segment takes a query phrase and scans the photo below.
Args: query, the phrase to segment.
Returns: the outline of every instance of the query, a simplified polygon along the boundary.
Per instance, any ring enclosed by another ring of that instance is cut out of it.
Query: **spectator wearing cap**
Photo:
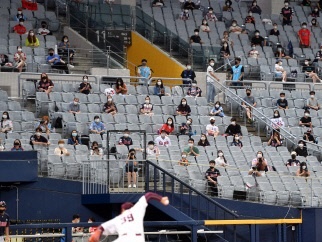
[[[16,33],[20,35],[26,34],[27,30],[25,26],[24,25],[24,19],[22,18],[19,19],[19,24],[15,25],[13,28],[14,33]]]
[[[162,130],[165,130],[168,134],[172,134],[172,133],[174,130],[174,122],[172,118],[170,117],[168,117],[167,122],[163,124],[159,131],[160,134]]]
[[[304,127],[308,127],[312,129],[312,123],[309,110],[305,110],[304,112],[304,116],[300,119],[299,124],[300,126]]]
[[[260,35],[260,31],[258,30],[256,30],[254,36],[253,38],[252,36],[251,43],[252,45],[261,46],[266,46],[266,40]]]
[[[188,88],[187,92],[187,96],[194,97],[201,97],[202,90],[197,86],[197,81],[192,81],[191,87]]]
[[[307,29],[307,23],[305,22],[302,23],[302,27],[298,32],[299,42],[300,46],[298,47],[303,48],[310,48],[310,39],[311,33],[309,29]]]
[[[203,43],[199,35],[199,29],[195,29],[194,32],[194,36],[193,34],[190,38],[190,42],[191,44],[194,43],[203,44]]]
[[[308,142],[316,143],[316,141],[313,135],[312,134],[312,130],[310,129],[308,129],[307,132],[305,132],[303,136],[303,140],[307,141]]]
[[[310,63],[310,59],[305,59],[304,64],[302,66],[302,72],[304,72],[306,76],[306,78],[312,78],[313,83],[320,82],[321,82],[321,80],[315,72],[315,67]]]
[[[192,80],[193,81],[196,77],[196,75],[194,71],[193,69],[192,71],[192,67],[190,63],[187,63],[186,65],[186,69],[182,71],[181,76],[182,78],[187,79],[189,78],[191,81],[187,80],[183,80],[183,85],[190,85]]]
[[[19,19],[23,19],[25,21],[28,19],[26,17],[23,13],[23,9],[22,8],[18,8],[17,10],[17,14],[14,16],[14,20],[18,22],[19,21],[21,20]]]
[[[320,105],[318,100],[315,96],[315,91],[310,91],[310,98],[307,99],[306,104],[306,109],[312,109],[316,111],[318,111],[320,109]]]
[[[210,117],[210,125],[209,123],[206,127],[206,131],[208,136],[213,136],[215,139],[219,134],[219,129],[215,124],[215,119],[214,117]]]
[[[277,60],[275,64],[275,68],[274,72],[275,74],[275,78],[282,78],[282,82],[286,82],[287,80],[287,73],[285,69],[284,71],[283,65],[282,67],[283,62],[280,58],[279,60]]]
[[[125,129],[122,137],[120,137],[118,144],[120,145],[124,145],[128,147],[128,149],[130,145],[133,145],[133,141],[131,137],[130,138],[130,133],[128,129]]]
[[[214,160],[210,160],[209,162],[210,168],[206,170],[205,177],[207,180],[208,185],[211,189],[211,195],[214,196],[218,196],[217,179],[218,176],[220,176],[220,172],[219,170],[215,168],[216,162]]]
[[[278,109],[280,109],[284,110],[288,109],[288,102],[286,98],[285,100],[285,93],[283,92],[280,93],[280,98],[278,99],[276,104],[277,104]]]
[[[97,115],[95,116],[94,117],[94,121],[92,121],[89,128],[90,132],[91,133],[95,134],[99,134],[101,135],[105,133],[106,131],[106,129],[104,123],[100,121],[100,119],[98,115]]]
[[[182,150],[188,154],[186,155],[194,156],[198,156],[199,154],[199,149],[195,146],[194,145],[194,139],[190,138],[189,137],[188,143],[188,147],[184,148],[184,150]]]
[[[8,242],[10,241],[9,234],[10,219],[8,214],[4,211],[6,211],[6,205],[5,201],[0,201],[0,221],[1,225],[0,230],[0,239],[1,237],[2,241],[6,241]]]
[[[137,71],[137,75],[142,78],[139,79],[139,84],[149,85],[149,80],[150,79],[152,74],[151,71],[150,67],[147,66],[147,61],[146,59],[142,59],[141,64],[138,68]]]
[[[160,135],[157,138],[156,136],[155,142],[154,142],[156,146],[160,147],[164,146],[162,147],[167,147],[171,146],[171,141],[169,137],[167,135],[169,134],[164,130],[162,130]]]
[[[286,166],[299,166],[300,164],[300,162],[297,158],[296,160],[297,156],[297,153],[294,151],[292,151],[291,154],[291,159],[288,160],[286,164]]]

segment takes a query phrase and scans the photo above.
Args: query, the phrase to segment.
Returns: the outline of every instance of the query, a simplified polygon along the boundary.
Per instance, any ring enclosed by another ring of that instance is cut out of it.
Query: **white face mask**
[[[202,23],[205,25],[208,23],[205,21]]]
[[[262,154],[257,154],[257,158],[262,158]]]
[[[305,61],[304,64],[307,65],[310,63],[307,61]]]
[[[259,36],[261,34],[257,33],[256,32],[255,36]]]
[[[4,119],[7,119],[7,115],[2,115],[3,120]]]
[[[306,29],[308,27],[305,25],[303,25],[302,28]]]
[[[191,122],[189,121],[185,122],[188,124],[191,124]]]
[[[253,6],[256,6],[257,4],[258,3],[253,3]]]
[[[194,32],[195,35],[199,35],[199,32]]]
[[[19,22],[20,25],[24,25],[24,22]]]
[[[74,105],[77,105],[79,103],[76,101],[74,101]]]
[[[172,121],[170,121],[166,122],[170,125],[172,124]]]
[[[187,67],[187,70],[191,70],[191,66],[189,64]]]
[[[224,44],[224,47],[227,47],[227,44]]]
[[[186,158],[186,155],[182,155],[182,158]]]
[[[208,12],[211,14],[214,12],[211,10]]]
[[[236,122],[234,121],[231,122],[232,125],[236,125]]]
[[[234,27],[238,24],[235,23],[233,23],[232,26]]]
[[[36,132],[35,134],[36,136],[40,136],[42,134],[40,132]]]
[[[150,145],[148,146],[151,151],[154,147],[154,145]]]
[[[236,139],[238,142],[239,138],[240,137],[235,137],[235,141]]]
[[[217,104],[214,106],[217,108],[219,108],[219,105]]]
[[[59,144],[59,146],[58,144],[59,148],[63,148],[64,146],[64,144]]]
[[[302,169],[306,169],[306,166],[302,166]]]
[[[218,153],[218,156],[221,157],[223,156],[223,153],[219,152],[221,153]]]
[[[254,50],[256,50],[256,47],[254,46],[251,48]]]
[[[125,133],[124,136],[125,137],[129,137],[129,134]]]
[[[315,96],[314,95],[310,95],[311,98],[313,99]]]
[[[252,16],[252,13],[249,13],[249,16]]]
[[[159,85],[163,84],[161,82],[157,82],[158,86]]]
[[[18,10],[18,14],[21,14],[23,12],[19,11]]]
[[[20,48],[17,49],[19,53],[20,52],[23,50]]]
[[[110,98],[109,97],[108,102],[112,102],[112,99]]]
[[[197,85],[198,84],[194,83],[193,82],[192,87],[196,87]]]
[[[183,11],[186,13],[189,11],[187,9]]]
[[[98,123],[100,122],[100,119],[95,119],[95,122]]]
[[[298,146],[301,148],[305,147],[304,146],[304,144],[299,144]]]
[[[166,135],[167,134],[162,133],[161,136],[162,137],[164,138]]]
[[[34,36],[34,33],[30,33],[30,36]]]
[[[204,137],[199,138],[203,141],[207,138]]]
[[[214,66],[214,62],[212,62],[211,61],[210,66]]]
[[[186,102],[182,102],[182,105],[186,105]]]
[[[308,117],[311,115],[309,113],[305,113],[305,116]]]
[[[64,42],[68,42],[68,39],[64,39]]]
[[[288,6],[288,4],[285,4],[286,9]]]
[[[276,117],[280,116],[276,113],[273,115]]]
[[[85,82],[87,82],[89,80],[85,78],[85,79],[82,80]]]
[[[274,26],[274,29],[277,29],[278,27],[279,26]]]
[[[149,100],[145,100],[145,103],[148,104],[151,102]]]
[[[195,144],[192,143],[189,143],[188,146],[191,147]]]
[[[286,98],[284,97],[280,97],[281,100],[284,100]]]

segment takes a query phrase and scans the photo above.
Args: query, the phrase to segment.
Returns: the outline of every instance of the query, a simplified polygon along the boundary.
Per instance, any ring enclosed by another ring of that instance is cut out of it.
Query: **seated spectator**
[[[307,110],[304,111],[304,116],[300,119],[299,124],[300,126],[304,127],[308,127],[312,129],[312,123],[310,115],[310,112]]]
[[[314,19],[315,18],[320,17],[319,10],[317,6],[315,7],[314,8],[312,12],[311,15]]]
[[[248,14],[245,19],[245,24],[250,23],[254,24],[255,26],[255,18],[253,16],[253,12],[251,11],[249,11]]]
[[[18,22],[21,20],[19,19],[23,19],[25,22],[27,19],[26,17],[23,13],[23,8],[19,8],[17,9],[17,13],[14,17],[14,20]]]
[[[38,84],[38,90],[36,91],[42,92],[46,92],[44,93],[48,94],[53,91],[52,90],[54,86],[53,82],[49,79],[47,74],[46,73],[42,73],[41,76],[41,78]]]
[[[153,0],[152,5],[152,7],[163,7],[164,5],[164,1],[162,0]]]
[[[52,35],[52,32],[48,29],[48,25],[46,21],[42,21],[41,23],[41,27],[38,29],[37,34],[40,35],[46,36],[48,35]]]
[[[162,79],[158,79],[154,88],[154,95],[158,95],[161,99],[161,97],[166,95],[168,96],[171,94],[165,93],[165,89]]]
[[[184,97],[183,99],[182,97],[181,102],[177,108],[176,111],[177,115],[188,116],[189,116],[191,112],[191,108],[190,107],[187,103],[187,101]]]
[[[291,59],[291,57],[287,55],[286,54],[284,49],[281,45],[277,45],[277,49],[275,53],[275,57],[281,59]]]
[[[54,154],[62,157],[63,156],[69,156],[70,154],[66,148],[64,146],[65,143],[64,140],[59,140],[58,143],[58,147],[55,148],[54,153]]]
[[[140,109],[140,113],[146,115],[152,116],[154,114],[153,111],[153,104],[151,104],[151,100],[149,96],[146,96],[145,101],[144,105],[143,103]]]
[[[236,123],[236,118],[232,117],[234,118],[231,118],[231,124],[229,125],[228,126],[225,132],[225,135],[228,136],[232,136],[238,134],[240,136],[242,136],[241,127],[240,125]]]
[[[205,178],[206,176],[208,186],[211,188],[211,196],[218,196],[217,179],[218,176],[220,176],[220,172],[219,170],[215,168],[216,162],[214,160],[210,160],[209,162],[210,168],[206,171]]]
[[[277,101],[277,107],[280,109],[284,110],[288,109],[288,102],[285,98],[285,94],[286,93],[282,92],[280,93],[280,97]]]
[[[237,21],[235,19],[234,21],[233,19],[232,24],[229,28],[229,33],[233,33],[238,34],[244,33],[243,27],[242,29],[241,27],[237,25]]]
[[[259,31],[257,30],[256,29],[254,37],[252,37],[251,42],[252,45],[261,46],[266,46],[266,39],[261,36]]]
[[[194,145],[194,139],[190,138],[189,137],[188,143],[188,147],[184,148],[184,152],[188,153],[187,154],[187,155],[194,156],[198,156],[199,154],[199,149],[195,146]]]
[[[273,130],[273,133],[267,143],[268,146],[277,147],[282,145],[282,141],[281,141],[279,132],[278,132],[275,130]]]
[[[187,153],[186,152],[182,152],[181,154],[181,158],[178,163],[180,166],[188,166],[189,164],[189,162],[187,158]]]
[[[310,26],[313,28],[320,27],[319,23],[318,23],[316,18],[312,18],[311,21]]]
[[[181,12],[180,17],[180,19],[186,21],[184,20],[188,20],[190,18],[189,9],[186,9],[186,8]]]
[[[166,135],[168,135],[166,131],[164,130],[162,130],[160,135],[157,138],[156,136],[155,142],[154,142],[156,146],[163,147],[161,146],[167,147],[171,146],[171,141],[169,137]]]
[[[115,90],[116,94],[127,95],[127,87],[122,78],[117,78],[116,81]]]
[[[48,54],[49,54],[46,59],[47,63],[51,65],[51,68],[62,70],[64,70],[66,74],[69,74],[69,67],[72,68],[72,66],[71,65],[67,65],[61,58],[58,54],[54,54],[54,50],[55,49],[51,48],[48,50]]]
[[[234,44],[233,42],[230,38],[229,36],[229,32],[228,31],[224,31],[223,34],[223,38],[221,40],[221,44],[224,45],[225,43],[225,42],[229,44],[231,48],[232,46],[232,49]]]
[[[17,140],[14,140],[13,147],[12,146],[11,151],[24,151],[23,147],[22,149],[21,141],[19,139],[15,139]]]
[[[25,46],[34,48],[39,46],[40,44],[38,39],[35,35],[33,30],[29,30],[28,35],[25,41]]]
[[[273,118],[270,119],[271,123],[271,125],[273,128],[274,129],[279,129],[280,127],[284,127],[284,122],[278,110],[276,110],[275,109]]]
[[[252,58],[256,58],[256,60],[259,56],[259,53],[257,49],[256,51],[256,45],[252,44],[251,49],[248,53],[248,57]]]
[[[13,32],[18,34],[21,35],[26,34],[27,30],[25,26],[24,25],[24,21],[26,21],[22,18],[19,19],[19,24],[15,25],[13,28]]]
[[[209,123],[206,127],[206,131],[208,136],[211,136],[215,138],[219,135],[219,129],[215,124],[215,119],[214,117],[210,117],[210,125]]]
[[[130,138],[130,133],[128,129],[125,129],[122,137],[120,137],[118,144],[120,145],[124,145],[128,147],[128,149],[130,145],[133,145],[133,141],[131,137]]]
[[[73,101],[73,103],[72,101],[69,105],[69,113],[71,113],[75,115],[76,114],[80,113],[80,109],[79,98],[77,98],[75,97]]]
[[[206,17],[204,17],[206,21],[218,21],[217,17],[216,16],[213,11],[213,9],[214,8],[210,7],[209,6],[208,11],[205,16]],[[210,28],[208,31],[204,31],[206,32],[210,32]],[[208,24],[207,25],[208,27]]]
[[[64,35],[66,36],[63,36],[61,41],[58,46],[58,54],[69,58],[69,64],[73,65],[73,60],[75,52],[74,51],[71,47],[68,36]]]
[[[42,131],[40,128],[36,128],[35,133],[35,134],[30,137],[30,146],[31,144],[34,148],[34,145],[42,145],[46,146],[50,145],[50,142],[45,137],[41,135]]]
[[[91,90],[92,90],[92,86],[91,85],[88,81],[88,77],[86,74],[84,77],[83,75],[83,80],[81,84],[80,83],[78,90],[79,88],[79,92],[87,95],[90,94]]]
[[[308,142],[316,143],[316,140],[312,134],[312,130],[310,129],[308,129],[307,132],[305,132],[303,136],[303,140],[307,141]]]
[[[190,118],[188,118],[186,122],[187,123],[182,123],[182,125],[180,127],[180,134],[183,135],[187,135],[191,136],[193,135],[192,128],[192,119]]]
[[[225,2],[225,6],[224,4],[222,11],[228,12],[232,12],[235,10],[232,8],[232,4],[231,0],[226,0]]]
[[[315,68],[314,66],[310,64],[310,60],[308,59],[307,58],[304,62],[304,64],[302,66],[302,72],[304,72],[306,76],[306,78],[312,78],[313,83],[320,82],[321,82],[321,80],[317,74],[315,72]]]
[[[264,157],[262,152],[260,151],[257,152],[257,157],[252,160],[252,167],[250,171],[248,173],[249,175],[262,176],[262,172],[263,173],[267,171],[268,171],[268,165],[267,161]]]
[[[196,78],[196,73],[195,75],[194,69],[193,71],[190,63],[187,63],[186,65],[186,69],[182,71],[181,76],[183,78],[187,79],[189,78],[190,80],[183,80],[183,84],[186,86],[191,84],[191,80],[192,81]]]
[[[306,107],[304,108],[308,109],[312,109],[316,111],[318,111],[320,109],[320,105],[318,100],[315,96],[315,91],[310,91],[310,98],[308,98],[306,102]]]
[[[4,113],[3,111],[2,117],[0,122],[0,126],[1,130],[0,128],[1,133],[12,133],[13,129],[13,124],[11,120],[10,119],[9,114],[6,110]]]
[[[297,157],[297,153],[294,151],[292,151],[291,154],[291,159],[288,160],[286,164],[286,166],[300,166],[300,161],[296,159]]]
[[[243,99],[242,105],[244,108],[246,112],[246,116],[248,120],[249,123],[251,123],[253,122],[252,109],[253,108],[255,108],[257,104],[254,97],[251,95],[251,91],[248,87],[246,90],[246,95]]]
[[[291,25],[292,23],[292,17],[294,14],[293,8],[289,7],[289,1],[284,1],[284,6],[281,10],[281,11],[280,15],[281,14],[283,18],[282,24],[285,25]]]
[[[69,145],[78,145],[82,144],[81,139],[79,136],[77,131],[75,130],[74,129],[71,133],[71,135],[68,139],[68,141],[67,141]]]
[[[148,143],[148,147],[146,148],[146,152],[148,156],[158,159],[159,154],[160,156],[160,151],[157,145],[154,145],[156,144],[152,141],[149,141]]]
[[[240,140],[240,136],[239,134],[235,134],[233,138],[233,140],[230,145],[231,146],[238,146],[240,148],[244,147],[243,146],[243,144]]]
[[[307,29],[307,23],[303,22],[305,23],[302,23],[302,27],[298,32],[299,42],[300,46],[298,47],[303,48],[310,48],[311,44],[310,41],[310,37],[311,33],[309,29]]]
[[[90,156],[98,156],[102,157],[104,153],[102,148],[99,148],[98,143],[97,141],[93,141],[92,144],[92,146],[90,150]]]
[[[196,43],[203,44],[203,43],[199,35],[199,29],[195,29],[194,32],[194,36],[193,34],[190,38],[190,43]]]
[[[99,227],[95,226],[91,226],[90,228],[89,226],[88,232],[90,233],[94,233],[97,229]],[[88,223],[95,223],[96,221],[94,217],[90,217],[88,220]]]
[[[202,90],[197,86],[197,81],[192,81],[191,87],[188,88],[187,92],[187,96],[194,97],[201,97]]]
[[[278,78],[282,78],[282,82],[286,82],[287,80],[287,74],[283,67],[282,66],[283,63],[281,59],[280,59],[276,61],[274,73],[275,73],[275,77]]]
[[[253,12],[251,13],[255,13],[261,15],[262,10],[261,9],[257,4],[257,1],[255,0],[253,0],[252,4],[249,10]]]
[[[311,4],[311,1],[309,0],[302,0],[302,1],[301,5],[304,6],[309,6],[310,8]]]
[[[9,57],[5,54],[0,54],[0,66],[5,66],[12,67],[12,64],[13,63],[9,62]]]
[[[198,146],[202,146],[205,147],[206,146],[210,146],[210,144],[205,134],[201,134],[200,140],[198,142]]]
[[[205,32],[211,32],[210,28],[206,19],[204,19],[203,21],[202,19],[202,24],[200,26],[200,31]]]
[[[322,61],[322,43],[319,48],[320,48],[319,52],[318,50],[315,56],[315,58],[314,62]]]
[[[41,120],[41,121],[36,124],[36,128],[40,128],[42,131],[42,133],[46,133],[48,136],[52,130],[51,122],[50,121],[49,116],[43,116]]]
[[[296,173],[296,176],[307,177],[311,176],[310,175],[310,171],[309,173],[308,168],[306,162],[302,162],[301,161],[300,166]]]
[[[17,46],[17,51],[14,55],[14,67],[18,69],[19,72],[22,72],[23,68],[24,66],[25,68],[27,58],[26,55],[22,50],[21,46]]]
[[[273,29],[270,30],[270,35],[272,35],[279,36],[280,34],[280,32],[279,32],[277,23],[274,23],[273,25]]]
[[[212,116],[216,116],[223,117],[225,116],[224,113],[223,109],[220,102],[218,101],[216,101],[213,108],[210,112],[211,117]]]
[[[191,0],[189,0],[185,2],[183,8],[186,9],[193,11],[195,8],[196,10],[196,4]]]
[[[174,123],[172,118],[170,117],[166,120],[168,121],[164,124],[162,126],[159,131],[160,134],[162,130],[165,130],[168,134],[172,134],[172,133],[174,130]]]
[[[224,154],[222,150],[218,150],[217,153],[217,158],[215,160],[216,163],[214,163],[218,166],[224,166],[222,167],[228,166],[226,158],[225,159]]]
[[[138,165],[138,161],[137,163],[135,154],[136,153],[134,149],[130,149],[129,152],[128,157],[126,161],[126,164],[125,169],[127,174],[128,184],[129,184],[128,187],[131,188],[131,187],[136,188],[136,182],[137,184],[136,176],[136,172],[138,171],[137,167]]]
[[[106,131],[105,125],[100,120],[99,116],[97,115],[95,116],[94,117],[94,121],[91,122],[89,129],[90,133],[103,135]]]
[[[223,58],[225,66],[224,65],[224,70],[227,70],[227,65],[230,65],[230,61],[229,58],[231,53],[230,52],[229,46],[228,42],[223,42],[223,44],[220,50],[220,57]]]
[[[115,104],[111,95],[108,95],[107,97],[107,101],[104,105],[103,110],[103,112],[113,114],[111,115],[115,115],[117,113],[117,109],[116,104]]]
[[[294,151],[296,152],[297,156],[301,156],[306,157],[308,156],[307,147],[305,145],[304,141],[299,140],[301,141],[298,142],[298,146],[297,146]]]

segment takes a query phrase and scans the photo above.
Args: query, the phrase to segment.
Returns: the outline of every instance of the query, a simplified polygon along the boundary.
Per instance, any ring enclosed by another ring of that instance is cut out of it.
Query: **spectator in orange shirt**
[[[300,47],[303,48],[309,48],[310,46],[310,37],[311,33],[309,29],[307,29],[307,23],[303,22],[302,24],[302,28],[298,31],[299,41],[300,39]]]
[[[24,25],[24,19],[22,18],[19,19],[19,24],[15,25],[13,29],[14,32],[21,35],[25,34],[27,31]]]

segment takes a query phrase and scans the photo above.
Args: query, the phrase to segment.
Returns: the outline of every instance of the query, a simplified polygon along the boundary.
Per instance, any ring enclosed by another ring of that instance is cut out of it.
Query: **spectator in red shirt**
[[[298,31],[299,41],[300,39],[300,47],[303,48],[309,48],[310,46],[310,37],[311,33],[309,29],[307,29],[307,23],[303,22],[302,24],[302,28]]]
[[[24,25],[24,19],[22,18],[19,19],[19,24],[15,25],[13,29],[14,32],[21,35],[25,34],[27,31]]]
[[[164,130],[169,134],[171,134],[174,130],[174,123],[172,118],[170,117],[166,120],[168,121],[164,124],[163,125],[160,129],[159,132],[160,133]]]
[[[254,24],[255,26],[255,17],[254,19],[252,11],[249,11],[248,16],[246,16],[245,20],[245,24],[250,23]]]

